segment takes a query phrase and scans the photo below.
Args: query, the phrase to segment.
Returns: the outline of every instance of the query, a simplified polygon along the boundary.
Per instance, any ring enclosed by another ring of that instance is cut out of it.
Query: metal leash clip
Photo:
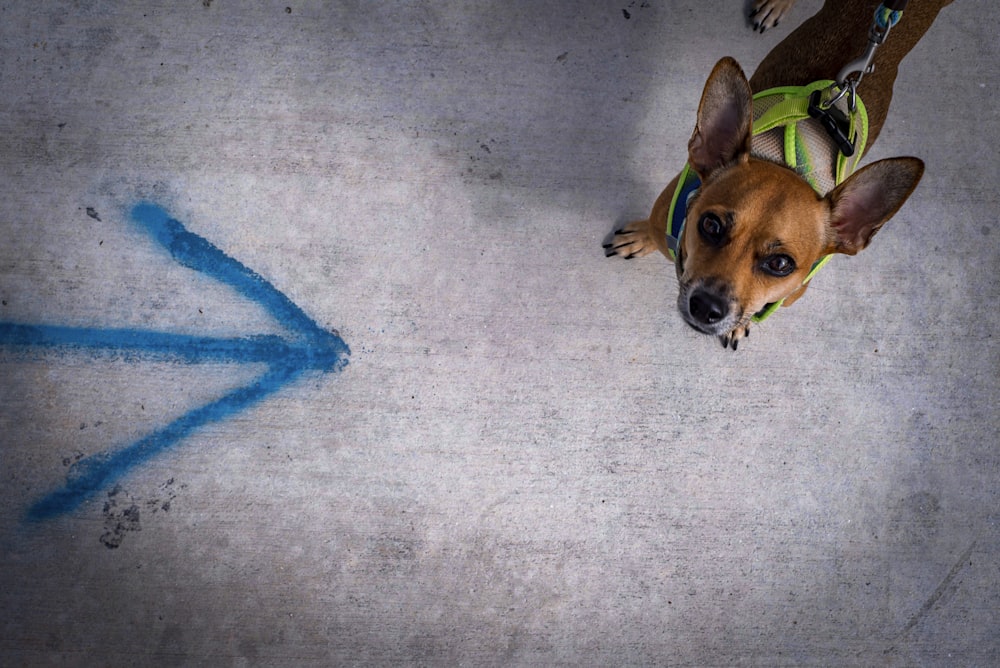
[[[853,114],[856,107],[856,98],[855,85],[853,81],[843,85],[835,83],[824,89],[816,90],[811,94],[808,107],[809,115],[820,123],[837,145],[842,154],[847,157],[853,156],[855,149],[855,137],[851,133],[851,122],[849,114]],[[847,97],[847,113],[836,104]]]
[[[876,50],[886,39],[891,29],[900,19],[908,0],[886,0],[876,10],[874,20],[869,30],[867,47],[863,54],[843,67],[838,74],[837,81],[842,87],[852,83],[855,89],[864,76],[874,71],[873,61]],[[851,112],[855,107],[851,106]]]

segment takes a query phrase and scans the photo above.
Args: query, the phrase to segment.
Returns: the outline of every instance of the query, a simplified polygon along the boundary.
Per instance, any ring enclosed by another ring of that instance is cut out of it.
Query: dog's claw
[[[611,239],[602,245],[605,250],[605,257],[619,256],[629,260],[645,256],[656,249],[655,244],[649,236],[648,221],[638,221],[613,231]]]
[[[795,4],[795,0],[755,0],[753,9],[748,13],[748,17],[755,32],[763,33],[768,29],[777,27],[783,17],[791,8]]]
[[[723,348],[737,351],[741,339],[749,337],[749,326],[742,326],[744,327],[739,327],[719,337],[721,343]]]

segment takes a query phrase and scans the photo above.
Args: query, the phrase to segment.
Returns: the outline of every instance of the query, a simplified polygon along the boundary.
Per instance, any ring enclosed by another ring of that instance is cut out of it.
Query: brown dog
[[[790,165],[762,153],[766,135],[753,132],[763,118],[753,93],[837,79],[846,65],[865,52],[878,0],[828,0],[819,13],[800,26],[770,52],[749,81],[735,60],[724,58],[715,67],[706,84],[698,110],[696,126],[689,142],[688,169],[675,177],[658,198],[648,219],[632,223],[616,232],[605,253],[631,259],[658,250],[674,260],[680,289],[678,306],[683,319],[698,332],[718,336],[723,344],[735,350],[754,320],[764,317],[779,305],[789,305],[803,294],[813,271],[829,254],[854,254],[866,247],[879,229],[901,207],[921,178],[924,163],[913,157],[887,159],[870,164],[840,181],[834,172],[848,149],[835,142],[836,130],[825,138],[831,158],[807,174],[802,164]],[[856,91],[867,111],[868,147],[875,141],[886,118],[899,62],[924,34],[948,0],[912,0],[874,55],[874,70],[863,75]],[[789,3],[757,2],[757,14],[778,3],[784,12]],[[819,120],[806,119],[820,129],[811,130],[813,137],[825,134]],[[681,222],[679,231],[670,227],[677,207]],[[848,173],[862,156],[865,146],[859,146]],[[685,201],[674,199],[680,185]],[[857,137],[856,124],[851,120],[851,137]],[[692,194],[686,192],[689,171]],[[668,239],[669,231],[676,231],[676,239]]]

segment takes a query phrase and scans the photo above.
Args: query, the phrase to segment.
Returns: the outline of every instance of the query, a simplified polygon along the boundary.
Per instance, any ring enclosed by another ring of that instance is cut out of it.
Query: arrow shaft
[[[28,511],[26,517],[29,521],[41,521],[72,511],[99,491],[116,482],[134,468],[175,445],[198,429],[208,424],[219,422],[256,404],[297,378],[304,370],[290,367],[280,367],[269,371],[250,385],[240,388],[213,402],[190,411],[164,427],[122,449],[113,452],[94,455],[81,460],[71,468],[64,486],[40,499]]]
[[[178,360],[186,362],[234,362],[238,363],[271,362],[301,355],[303,349],[290,344],[278,336],[268,335],[237,338],[217,338],[129,329],[98,329],[43,325],[26,325],[0,321],[0,345],[69,349],[104,350],[115,353],[129,353],[149,358]]]

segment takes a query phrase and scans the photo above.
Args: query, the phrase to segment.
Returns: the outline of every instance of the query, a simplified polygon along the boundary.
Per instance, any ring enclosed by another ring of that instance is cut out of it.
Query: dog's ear
[[[831,206],[831,225],[835,235],[832,251],[852,255],[867,247],[873,236],[898,210],[914,190],[924,171],[924,163],[915,157],[886,159],[870,164],[848,178],[826,196]]]
[[[736,162],[747,160],[749,156],[752,128],[752,96],[748,81],[740,66],[733,58],[725,57],[717,63],[705,86],[698,110],[696,127],[689,142],[689,163],[702,179],[706,180],[713,171]]]

